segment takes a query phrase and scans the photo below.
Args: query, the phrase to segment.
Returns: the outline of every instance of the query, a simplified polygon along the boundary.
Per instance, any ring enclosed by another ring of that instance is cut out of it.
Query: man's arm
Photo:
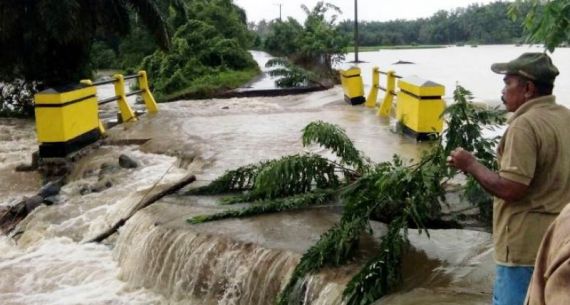
[[[502,199],[508,202],[515,201],[523,197],[528,189],[527,185],[510,180],[502,177],[497,173],[492,171],[476,160],[474,156],[470,153],[459,147],[458,149],[454,150],[448,158],[448,163],[452,166],[464,172],[473,176],[483,188],[493,195]]]

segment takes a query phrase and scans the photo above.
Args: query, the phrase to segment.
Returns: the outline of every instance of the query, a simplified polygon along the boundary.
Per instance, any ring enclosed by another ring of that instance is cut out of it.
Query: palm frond
[[[299,296],[294,295],[295,288],[305,275],[316,272],[325,266],[338,266],[347,262],[354,254],[361,236],[365,231],[370,230],[369,223],[367,218],[357,218],[350,221],[342,221],[321,236],[318,242],[305,252],[299,263],[296,267],[288,283],[278,296],[277,305],[286,305],[291,304],[292,300],[298,300]]]
[[[168,31],[168,27],[164,17],[158,8],[156,4],[155,0],[123,0],[128,2],[135,12],[140,16],[148,30],[152,33],[161,48],[168,49],[170,46],[170,39]]]
[[[382,237],[378,256],[374,257],[362,268],[358,274],[353,277],[344,290],[343,295],[348,305],[354,305],[369,304],[373,301],[379,299],[383,296],[394,291],[401,281],[401,268],[403,255],[408,245],[407,234],[407,219],[403,217],[393,221],[389,226],[388,233]]]
[[[340,158],[341,163],[351,166],[362,172],[364,169],[366,161],[361,152],[356,149],[353,143],[346,134],[345,131],[336,125],[321,121],[315,121],[307,125],[303,130],[303,134],[302,138],[304,147],[316,143],[330,150]]]
[[[255,179],[261,170],[272,161],[267,161],[240,167],[234,170],[227,171],[221,176],[217,178],[208,185],[190,190],[185,194],[189,195],[213,195],[238,192],[250,190],[253,188]]]
[[[77,0],[45,1],[37,1],[37,9],[45,27],[45,29],[50,36],[56,38],[61,43],[66,44],[75,39],[81,34],[86,35],[83,33],[78,33],[77,28],[82,21],[80,19],[81,15],[80,14],[82,8],[80,4]]]
[[[271,77],[281,77],[275,81],[275,82],[278,87],[297,87],[307,85],[311,83],[319,83],[318,78],[314,72],[304,69],[298,66],[294,65],[285,58],[273,58],[266,63],[266,67],[275,68],[267,72]]]
[[[336,187],[340,184],[339,179],[335,173],[336,168],[335,165],[325,158],[314,154],[305,154],[303,155],[297,155],[287,156],[269,163],[261,170],[255,179],[254,186],[249,195],[249,200],[267,199],[271,199],[309,192],[314,189],[324,189],[332,187]]]
[[[122,36],[128,34],[131,28],[128,8],[122,0],[103,0],[94,2],[94,11],[98,12],[95,16],[97,20],[97,26],[105,33],[110,33]]]
[[[258,201],[251,206],[241,209],[232,209],[210,215],[199,215],[187,220],[190,223],[195,224],[229,218],[239,218],[262,214],[272,213],[305,208],[312,206],[326,204],[334,199],[334,196],[337,190],[328,189],[323,190],[315,190],[311,192],[297,195],[285,198]]]

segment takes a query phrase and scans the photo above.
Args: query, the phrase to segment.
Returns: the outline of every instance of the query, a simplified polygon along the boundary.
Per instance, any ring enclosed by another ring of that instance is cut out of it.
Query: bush
[[[0,82],[0,116],[13,117],[32,117],[34,114],[34,95],[38,90],[39,86],[37,82],[28,82],[18,79],[11,82]]]
[[[198,20],[190,20],[177,30],[172,40],[172,47],[169,53],[158,51],[144,59],[142,65],[155,85],[156,96],[168,96],[191,86],[195,80],[204,78],[209,75],[216,75],[223,72],[249,70],[255,69],[257,65],[250,53],[246,50],[234,39],[227,39],[213,26]],[[217,83],[207,84],[200,82],[210,90],[220,85]]]
[[[105,69],[114,68],[118,67],[117,57],[114,51],[110,48],[103,42],[98,41],[93,44],[90,54],[90,59],[92,68],[97,69]]]

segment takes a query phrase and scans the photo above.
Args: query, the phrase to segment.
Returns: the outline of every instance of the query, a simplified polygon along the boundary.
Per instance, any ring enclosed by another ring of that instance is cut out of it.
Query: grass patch
[[[199,99],[208,98],[225,91],[237,88],[253,79],[255,77],[261,72],[257,69],[246,69],[248,70],[234,71],[233,70],[221,72],[214,74],[208,74],[202,77],[193,80],[189,87],[167,94],[162,95],[160,94],[157,95],[157,100],[161,102],[173,101],[180,99]]]
[[[445,48],[448,46],[444,45],[394,45],[392,46],[360,46],[359,48],[359,52],[371,52],[378,51],[383,49],[387,50],[410,49],[428,49]],[[354,52],[354,48],[353,46],[346,48],[346,52]]]

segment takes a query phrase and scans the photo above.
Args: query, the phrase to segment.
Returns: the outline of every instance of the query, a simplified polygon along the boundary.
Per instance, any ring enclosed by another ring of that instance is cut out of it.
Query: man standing
[[[452,152],[448,159],[449,164],[473,177],[490,193],[495,196],[493,211],[493,232],[497,267],[493,298],[493,305],[519,305],[523,304],[533,269],[535,258],[542,238],[547,228],[570,200],[570,110],[556,103],[552,91],[555,79],[559,72],[545,53],[526,53],[507,63],[492,64],[491,70],[504,76],[505,86],[502,91],[502,99],[508,111],[514,113],[508,121],[509,125],[498,147],[499,172],[495,173],[477,161],[472,154],[460,148]]]

